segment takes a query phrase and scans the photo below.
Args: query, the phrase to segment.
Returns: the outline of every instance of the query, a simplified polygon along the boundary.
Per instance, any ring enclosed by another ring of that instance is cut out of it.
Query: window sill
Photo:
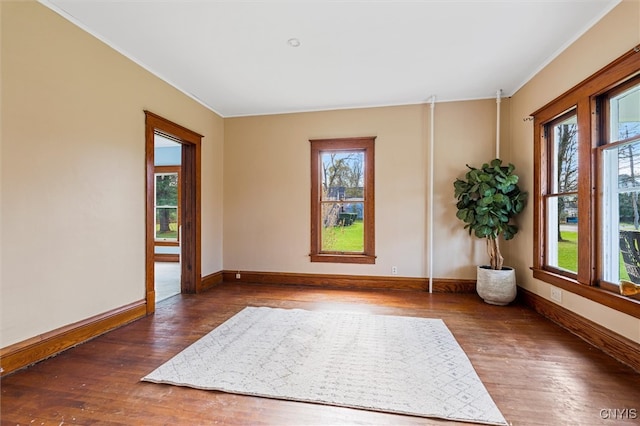
[[[533,272],[533,277],[558,287],[568,292],[573,293],[586,298],[620,312],[627,314],[636,318],[640,318],[640,301],[597,287],[580,284],[577,280],[542,269],[531,268]]]
[[[341,263],[366,264],[375,264],[376,257],[374,256],[362,254],[310,254],[311,262]]]

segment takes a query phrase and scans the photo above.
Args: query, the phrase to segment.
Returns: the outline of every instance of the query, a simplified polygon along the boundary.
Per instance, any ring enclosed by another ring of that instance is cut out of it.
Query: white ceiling
[[[514,0],[314,1],[310,0],[284,1],[266,0],[246,1],[40,0],[46,5],[223,117],[424,103],[434,96],[437,102],[491,98],[501,89],[503,96],[510,96],[544,66],[616,5],[620,0]],[[292,38],[300,39],[300,47],[291,47],[287,41]]]

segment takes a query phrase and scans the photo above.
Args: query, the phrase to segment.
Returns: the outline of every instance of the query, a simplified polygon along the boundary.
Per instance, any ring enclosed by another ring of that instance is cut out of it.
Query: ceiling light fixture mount
[[[295,38],[291,38],[286,42],[288,43],[290,47],[299,47],[300,45],[301,44],[299,39]]]

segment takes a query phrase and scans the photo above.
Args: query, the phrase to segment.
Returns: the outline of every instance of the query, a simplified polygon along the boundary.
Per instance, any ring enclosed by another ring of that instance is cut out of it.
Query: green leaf
[[[493,197],[491,196],[487,196],[489,197],[485,197],[481,198],[478,202],[478,205],[484,207],[489,206],[493,201]]]
[[[514,175],[510,175],[505,178],[504,183],[507,184],[513,185],[517,184],[519,180],[518,176]]]

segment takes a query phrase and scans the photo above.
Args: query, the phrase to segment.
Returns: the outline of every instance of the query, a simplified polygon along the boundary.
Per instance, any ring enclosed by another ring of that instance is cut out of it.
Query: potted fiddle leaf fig
[[[457,199],[457,217],[466,224],[464,228],[477,237],[486,239],[490,265],[478,265],[477,292],[488,303],[506,305],[515,299],[516,294],[515,273],[513,268],[503,265],[504,260],[500,250],[499,241],[501,237],[507,240],[512,239],[518,231],[517,225],[511,220],[524,210],[528,194],[518,187],[519,178],[514,172],[515,168],[513,164],[503,165],[501,160],[496,158],[478,168],[467,165],[469,170],[463,179],[457,178],[454,183],[455,195]]]

